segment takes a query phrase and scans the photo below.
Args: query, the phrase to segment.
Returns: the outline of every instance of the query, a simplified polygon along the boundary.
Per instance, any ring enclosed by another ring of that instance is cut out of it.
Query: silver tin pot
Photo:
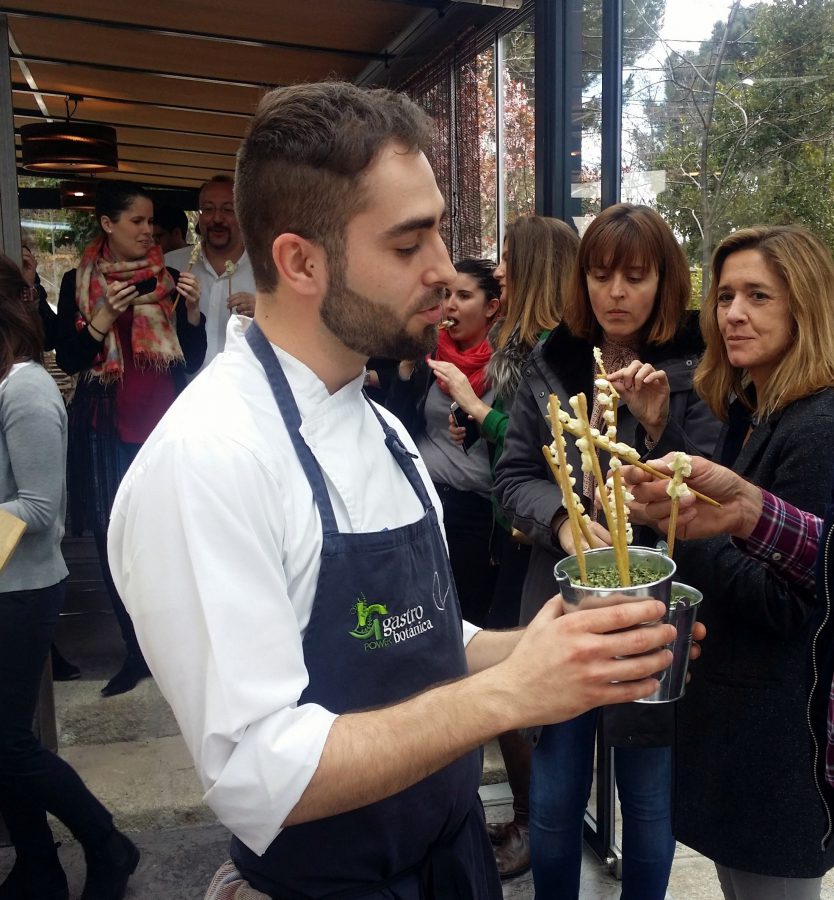
[[[672,602],[664,619],[665,623],[673,624],[677,630],[677,636],[674,642],[667,647],[674,653],[670,665],[656,676],[660,682],[658,689],[648,697],[635,702],[646,703],[661,703],[672,702],[681,698],[685,692],[686,677],[688,669],[693,627],[696,621],[699,605],[703,598],[701,592],[690,586],[673,581],[671,594]]]
[[[570,556],[560,561],[553,569],[567,611],[598,608],[623,602],[622,598],[650,597],[661,600],[668,609],[670,603],[672,579],[676,570],[674,561],[657,550],[644,547],[628,547],[629,563],[649,567],[657,573],[656,579],[648,583],[628,587],[600,588],[579,584],[579,570],[576,556]],[[616,567],[613,547],[585,551],[586,566],[588,573],[604,568]]]

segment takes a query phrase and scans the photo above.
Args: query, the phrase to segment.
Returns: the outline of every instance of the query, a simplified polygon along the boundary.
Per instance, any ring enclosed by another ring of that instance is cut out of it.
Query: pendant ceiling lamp
[[[61,181],[59,187],[61,208],[77,210],[91,210],[95,208],[95,196],[98,182],[91,181]]]
[[[75,101],[74,112],[80,98],[68,98],[67,103],[67,117],[65,122],[37,123],[22,126],[20,130],[22,147],[22,165],[25,170],[36,172],[100,172],[118,169],[117,137],[115,129],[106,125],[72,122],[69,104],[71,99]]]

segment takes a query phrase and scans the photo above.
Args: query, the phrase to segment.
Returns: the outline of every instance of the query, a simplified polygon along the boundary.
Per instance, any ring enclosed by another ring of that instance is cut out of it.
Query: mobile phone
[[[149,278],[136,282],[134,286],[140,296],[153,292],[156,288],[158,283],[156,277],[149,277]]]
[[[481,436],[478,424],[459,406],[457,402],[450,403],[450,411],[457,425],[466,429],[463,445],[464,452],[468,452],[469,448],[478,441]]]

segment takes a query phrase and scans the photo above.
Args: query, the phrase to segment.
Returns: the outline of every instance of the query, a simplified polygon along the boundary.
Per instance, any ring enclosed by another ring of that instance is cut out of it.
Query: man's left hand
[[[248,292],[236,292],[231,295],[227,303],[227,305],[231,313],[253,317],[255,310],[255,295]]]

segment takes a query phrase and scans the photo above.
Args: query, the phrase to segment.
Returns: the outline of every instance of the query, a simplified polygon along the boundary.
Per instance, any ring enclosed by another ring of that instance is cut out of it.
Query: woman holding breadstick
[[[61,283],[58,306],[59,330],[56,342],[57,363],[66,373],[81,375],[70,411],[70,502],[73,528],[78,531],[88,528],[93,531],[104,578],[128,652],[121,670],[104,686],[105,697],[132,689],[148,673],[132,625],[110,576],[106,547],[106,534],[110,511],[117,487],[137,451],[185,384],[185,373],[199,370],[206,351],[205,320],[199,310],[200,286],[194,274],[166,269],[161,250],[153,241],[153,202],[142,186],[128,182],[102,182],[97,193],[96,214],[101,234],[85,248],[79,267],[66,273]]]
[[[823,618],[830,616],[807,591],[744,553],[726,536],[677,543],[678,578],[704,592],[699,616],[709,629],[708,646],[676,714],[675,837],[714,861],[725,897],[739,900],[768,900],[775,897],[820,898],[820,878],[834,863],[832,811],[815,779],[815,752],[807,712],[814,659],[811,644]],[[827,503],[834,429],[834,264],[827,248],[805,229],[789,226],[762,226],[735,231],[719,245],[712,260],[710,288],[700,316],[707,349],[695,377],[695,387],[724,425],[714,459],[792,505],[821,516]]]
[[[524,216],[507,226],[500,262],[493,272],[499,288],[502,313],[491,329],[488,337],[492,351],[486,371],[492,389],[488,395],[479,395],[454,361],[439,354],[427,361],[432,375],[458,406],[459,418],[449,417],[448,431],[437,438],[448,446],[449,436],[458,447],[479,434],[491,465],[488,482],[491,486],[496,461],[501,455],[510,410],[527,356],[538,342],[546,337],[559,321],[568,282],[579,241],[574,231],[561,221],[548,217]],[[485,620],[489,628],[508,628],[518,626],[521,591],[530,555],[530,544],[512,537],[511,527],[496,504],[482,503],[478,518],[481,552],[480,566],[498,572],[491,595],[481,591],[480,602],[490,606]],[[489,827],[501,878],[512,878],[529,869],[529,791],[530,745],[517,731],[498,736],[513,797],[513,819]],[[452,516],[447,522],[451,558],[454,569],[455,520]],[[449,335],[454,338],[460,327],[451,309]],[[461,577],[466,579],[466,566]]]
[[[450,408],[454,400],[447,385],[435,376],[426,360],[400,362],[387,404],[400,418],[414,437],[442,503],[451,564],[464,619],[483,626],[494,583],[494,568],[490,565],[489,542],[491,527],[491,478],[488,448],[484,440],[474,440],[464,449],[453,441],[449,433]],[[498,286],[492,275],[494,264],[487,260],[463,260],[456,263],[457,277],[448,290],[443,306],[444,320],[451,323],[439,331],[438,347],[432,357],[453,363],[476,395],[491,401],[493,393],[486,369],[492,352],[487,336],[499,312]]]
[[[541,448],[552,443],[547,407],[549,394],[557,394],[563,409],[570,409],[568,398],[582,392],[589,399],[591,426],[605,428],[594,382],[600,375],[593,348],[600,347],[602,364],[619,394],[617,437],[642,452],[679,449],[710,456],[720,425],[693,390],[692,377],[703,347],[695,313],[686,312],[690,294],[688,263],[668,226],[657,213],[647,207],[619,204],[605,209],[589,226],[580,244],[561,324],[529,357],[511,413],[503,452],[496,470],[496,494],[515,527],[529,536],[534,545],[522,596],[522,623],[528,623],[557,588],[552,574],[555,563],[575,550],[561,492],[545,462]],[[623,898],[630,900],[664,900],[675,844],[671,826],[672,711],[635,705],[593,711],[568,722],[540,729],[532,756],[531,811],[532,866],[537,895],[558,900],[575,900],[579,894],[584,815],[592,783],[595,741],[598,726],[608,747],[614,746],[614,765],[623,816]],[[579,453],[573,441],[567,442],[568,460],[578,475],[576,489],[593,521],[595,485],[592,475],[582,478]],[[601,546],[608,538],[601,522],[591,521],[592,534]]]

